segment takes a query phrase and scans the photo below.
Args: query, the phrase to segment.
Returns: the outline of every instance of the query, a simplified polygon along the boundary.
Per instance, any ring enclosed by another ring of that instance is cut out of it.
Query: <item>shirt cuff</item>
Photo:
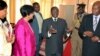
[[[98,42],[100,43],[100,39]]]
[[[83,34],[84,37],[87,37],[85,36],[87,35]]]
[[[51,33],[48,32],[48,37],[51,37]]]

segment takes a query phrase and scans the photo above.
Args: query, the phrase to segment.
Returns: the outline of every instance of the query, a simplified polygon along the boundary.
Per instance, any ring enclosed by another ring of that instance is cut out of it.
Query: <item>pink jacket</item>
[[[18,22],[15,27],[15,42],[13,46],[13,56],[35,56],[36,48],[36,41],[34,31],[32,31],[32,30],[29,23],[22,18],[18,21]]]

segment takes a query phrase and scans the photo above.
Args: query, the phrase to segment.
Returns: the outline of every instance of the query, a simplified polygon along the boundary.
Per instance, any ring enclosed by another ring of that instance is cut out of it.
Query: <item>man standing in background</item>
[[[79,37],[78,32],[79,27],[84,16],[88,14],[85,12],[85,4],[81,3],[82,4],[77,4],[78,8],[77,6],[77,12],[74,16],[73,23],[72,21],[73,26],[72,33],[71,38],[72,36],[71,40],[72,46],[72,56],[82,56],[82,39]]]
[[[35,33],[36,37],[36,46],[37,44],[36,49],[36,56],[39,56],[39,52],[40,46],[42,39],[41,31],[42,27],[43,18],[41,13],[38,11],[40,11],[40,7],[39,3],[35,2],[34,1],[33,6],[35,13],[34,11],[35,16],[34,14],[33,19],[30,23],[32,28]]]

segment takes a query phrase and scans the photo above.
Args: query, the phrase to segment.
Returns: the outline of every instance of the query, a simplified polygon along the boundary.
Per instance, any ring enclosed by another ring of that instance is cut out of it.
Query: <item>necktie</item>
[[[94,21],[93,24],[94,22],[93,27],[94,31],[95,31],[98,23],[97,20],[97,16],[96,16]]]
[[[55,17],[54,19],[55,23],[57,20]]]

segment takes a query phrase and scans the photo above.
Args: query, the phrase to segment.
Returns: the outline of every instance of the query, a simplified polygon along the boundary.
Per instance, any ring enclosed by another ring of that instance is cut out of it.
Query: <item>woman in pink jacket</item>
[[[13,46],[13,56],[35,56],[36,46],[36,41],[34,33],[34,31],[32,31],[32,29],[29,23],[27,22],[30,20],[31,20],[34,14],[33,11],[34,13],[33,8],[31,5],[25,5],[23,6],[22,6],[20,10],[22,17],[17,23],[15,26],[14,33],[15,31],[15,42]]]

